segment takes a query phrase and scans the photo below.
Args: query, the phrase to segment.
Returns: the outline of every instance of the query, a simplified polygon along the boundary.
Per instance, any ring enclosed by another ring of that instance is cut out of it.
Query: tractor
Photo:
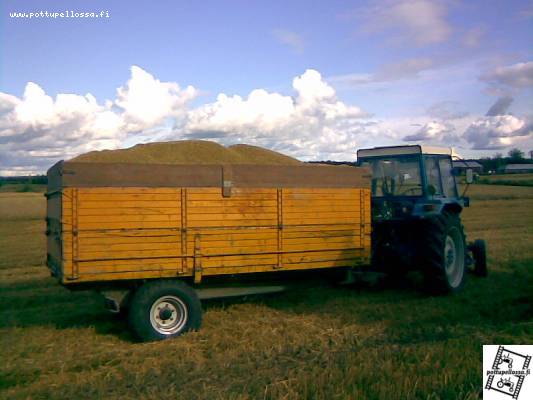
[[[498,364],[498,368],[499,370],[499,365],[503,364],[501,363],[505,363],[507,364],[509,369],[512,369],[513,360],[508,353],[507,355],[503,355],[503,357],[499,360]]]
[[[458,291],[463,287],[466,272],[470,271],[479,276],[487,276],[486,245],[482,239],[467,244],[461,218],[461,213],[464,207],[469,207],[469,198],[459,194],[456,179],[458,171],[453,168],[452,160],[453,150],[449,148],[441,148],[417,145],[382,147],[357,150],[358,165],[371,169],[372,213],[372,269],[396,277],[402,276],[413,270],[421,271],[424,278],[425,287],[435,294],[444,294]],[[472,183],[473,177],[472,170],[466,170],[466,184]]]
[[[502,376],[499,381],[497,383],[497,387],[501,389],[502,388],[506,387],[510,388],[508,389],[509,393],[513,393],[514,389],[514,384],[511,380],[510,378],[504,379]]]

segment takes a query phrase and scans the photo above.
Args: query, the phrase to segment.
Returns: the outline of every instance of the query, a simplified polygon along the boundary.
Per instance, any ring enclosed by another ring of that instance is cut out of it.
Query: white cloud
[[[302,36],[295,32],[283,29],[276,29],[272,31],[272,35],[281,43],[288,46],[295,52],[299,54],[303,53],[305,48],[305,42]]]
[[[92,95],[59,94],[53,99],[38,84],[28,83],[22,99],[0,92],[0,152],[11,155],[0,158],[0,169],[16,171],[43,171],[58,159],[71,157],[83,152],[106,148],[117,148],[126,142],[150,141],[157,135],[162,136],[170,123],[175,126],[170,136],[175,139],[194,138],[213,138],[223,143],[246,142],[284,151],[308,159],[319,158],[334,154],[352,159],[357,142],[369,126],[360,119],[368,115],[359,108],[346,104],[338,99],[334,90],[317,71],[309,70],[293,80],[294,97],[260,89],[253,90],[246,98],[236,95],[219,94],[215,102],[189,109],[187,103],[198,94],[192,86],[182,89],[176,82],[162,82],[135,65],[131,70],[131,76],[126,85],[117,89],[117,99],[100,104]]]
[[[120,126],[120,121],[110,116],[110,112],[105,107],[98,105],[96,99],[90,94],[83,96],[72,94],[57,94],[55,100],[48,96],[41,87],[34,83],[30,82],[26,85],[22,100],[14,100],[15,106],[12,110],[11,121],[18,124],[19,130],[44,130],[51,129],[62,130],[65,126],[76,130],[70,134],[82,136],[94,130],[91,126],[96,126],[100,136],[115,130]]]
[[[307,160],[333,159],[340,160],[354,160],[356,148],[380,145],[398,144],[402,139],[454,145],[468,142],[475,148],[494,148],[514,144],[521,139],[531,137],[531,124],[524,119],[509,115],[488,116],[479,119],[458,112],[455,104],[442,104],[433,111],[440,115],[379,119],[372,118],[358,107],[341,101],[333,87],[316,70],[308,70],[293,79],[291,95],[256,89],[246,96],[219,94],[214,102],[190,108],[188,102],[198,94],[192,86],[182,89],[176,82],[163,82],[138,67],[132,67],[130,78],[124,86],[117,89],[117,98],[100,103],[91,95],[62,94],[52,97],[35,83],[28,83],[21,98],[0,92],[0,174],[17,174],[43,172],[59,159],[67,159],[84,152],[98,149],[123,147],[127,144],[165,139],[213,139],[223,144],[246,143],[262,146]],[[417,69],[408,65],[396,71],[400,75]],[[503,100],[494,107],[503,112],[508,105]],[[465,132],[463,139],[456,133]]]
[[[491,84],[507,86],[515,88],[523,88],[533,86],[533,61],[518,63],[511,65],[496,68],[482,75],[480,79]]]
[[[215,102],[201,106],[188,112],[185,124],[177,127],[173,137],[179,137],[184,131],[189,138],[211,138],[226,142],[244,141],[276,149],[290,149],[291,153],[306,158],[313,158],[332,153],[343,153],[351,146],[353,151],[359,133],[362,129],[360,118],[367,116],[360,108],[348,105],[338,100],[334,89],[322,79],[321,74],[314,70],[308,70],[303,74],[293,79],[294,97],[268,92],[262,89],[253,90],[246,98],[219,94]]]
[[[473,121],[466,131],[464,136],[467,141],[471,143],[473,149],[501,149],[512,145],[519,139],[531,138],[533,134],[533,124],[529,123],[525,120],[511,115],[497,115],[493,116],[486,116]]]
[[[522,118],[512,115],[506,114],[514,99],[510,96],[502,96],[497,99],[494,104],[490,107],[485,116],[476,119],[472,121],[465,131],[463,137],[470,145],[472,149],[500,149],[516,145],[521,142],[530,143],[533,138],[533,123],[530,118]]]
[[[186,103],[198,95],[195,87],[189,86],[182,90],[178,84],[174,82],[161,82],[152,75],[137,66],[131,66],[131,77],[126,86],[118,89],[115,104],[124,110],[122,115],[127,125],[127,130],[142,130],[163,122],[165,118],[177,116],[183,110]]]
[[[103,104],[99,104],[93,95],[59,94],[54,98],[46,94],[40,86],[32,82],[27,83],[22,99],[5,93],[0,93],[0,152],[5,154],[10,153],[10,157],[5,156],[0,159],[0,170],[27,171],[45,170],[56,159],[67,158],[87,151],[119,147],[128,134],[147,131],[170,118],[178,118],[186,113],[185,104],[196,95],[196,90],[190,86],[182,90],[175,82],[161,82],[140,68],[133,65],[131,69],[131,76],[125,87],[118,88],[116,101],[107,101]]]
[[[455,133],[455,126],[448,122],[431,121],[425,124],[418,130],[413,134],[404,137],[403,140],[410,142],[418,142],[423,141],[429,143],[452,143],[457,140]]]
[[[446,19],[447,13],[447,8],[445,2],[438,2],[427,0],[385,0],[378,1],[376,5],[365,9],[360,9],[358,14],[363,18],[363,31],[370,33],[382,33],[387,35],[395,41],[410,45],[415,44],[421,46],[444,42],[448,39],[452,32],[452,28]]]
[[[251,92],[246,100],[240,96],[236,95],[230,97],[222,93],[218,95],[215,103],[207,104],[191,111],[188,115],[186,129],[194,131],[208,130],[223,131],[229,131],[232,127],[257,126],[261,125],[265,129],[269,131],[288,120],[294,111],[294,105],[291,98],[277,93],[269,93],[261,89],[256,89]]]
[[[101,140],[107,140],[115,138],[123,124],[120,117],[110,110],[109,106],[99,105],[94,97],[90,94],[83,96],[72,94],[58,94],[55,99],[46,94],[39,85],[29,82],[26,86],[22,99],[4,94],[0,95],[0,145],[10,145],[12,150],[20,149],[29,150],[37,146],[43,151],[65,147],[67,152],[78,144]]]

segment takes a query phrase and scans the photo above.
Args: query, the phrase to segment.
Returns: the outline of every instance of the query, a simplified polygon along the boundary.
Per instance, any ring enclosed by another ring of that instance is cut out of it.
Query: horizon
[[[524,164],[533,164],[533,158],[528,158],[528,154],[523,153],[522,158],[515,158],[509,154],[496,153],[491,156],[486,156],[475,158],[465,158],[453,159],[453,162],[469,162],[474,161],[476,162],[486,160],[493,160],[500,159],[509,161],[508,165],[520,165],[522,164],[513,162],[519,160],[524,161]],[[317,163],[350,164],[357,164],[357,159],[352,161],[348,160],[340,160],[324,159],[322,160],[301,161],[305,163]],[[45,177],[47,176],[47,171],[43,171],[45,172],[25,175],[0,175],[0,179],[15,179],[22,178]],[[72,160],[60,160],[56,162],[67,162]],[[512,148],[510,152],[518,148]],[[96,150],[99,151],[107,151],[105,150]]]

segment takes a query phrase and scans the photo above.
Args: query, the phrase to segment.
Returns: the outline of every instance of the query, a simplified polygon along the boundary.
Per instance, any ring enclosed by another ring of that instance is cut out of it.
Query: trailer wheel
[[[441,216],[437,217],[426,223],[422,239],[425,247],[421,250],[422,258],[421,262],[423,267],[427,289],[433,294],[445,294],[458,291],[463,287],[465,278],[465,251],[466,247],[463,229],[458,215],[453,213],[445,213]]]
[[[473,245],[471,247],[472,254],[474,259],[474,275],[481,277],[486,277],[488,274],[486,252],[486,241],[479,239],[474,241]]]
[[[129,313],[129,324],[136,335],[143,341],[150,341],[166,339],[178,336],[185,332],[199,329],[202,315],[201,304],[194,290],[181,281],[158,281],[147,283],[140,287],[132,297]]]

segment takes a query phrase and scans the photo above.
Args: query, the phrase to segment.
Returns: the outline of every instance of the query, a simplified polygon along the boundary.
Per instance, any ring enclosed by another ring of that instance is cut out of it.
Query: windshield
[[[361,165],[371,168],[372,172],[372,196],[418,196],[422,195],[422,185],[420,173],[420,166],[418,157],[392,157],[388,158],[378,158],[363,161]]]

